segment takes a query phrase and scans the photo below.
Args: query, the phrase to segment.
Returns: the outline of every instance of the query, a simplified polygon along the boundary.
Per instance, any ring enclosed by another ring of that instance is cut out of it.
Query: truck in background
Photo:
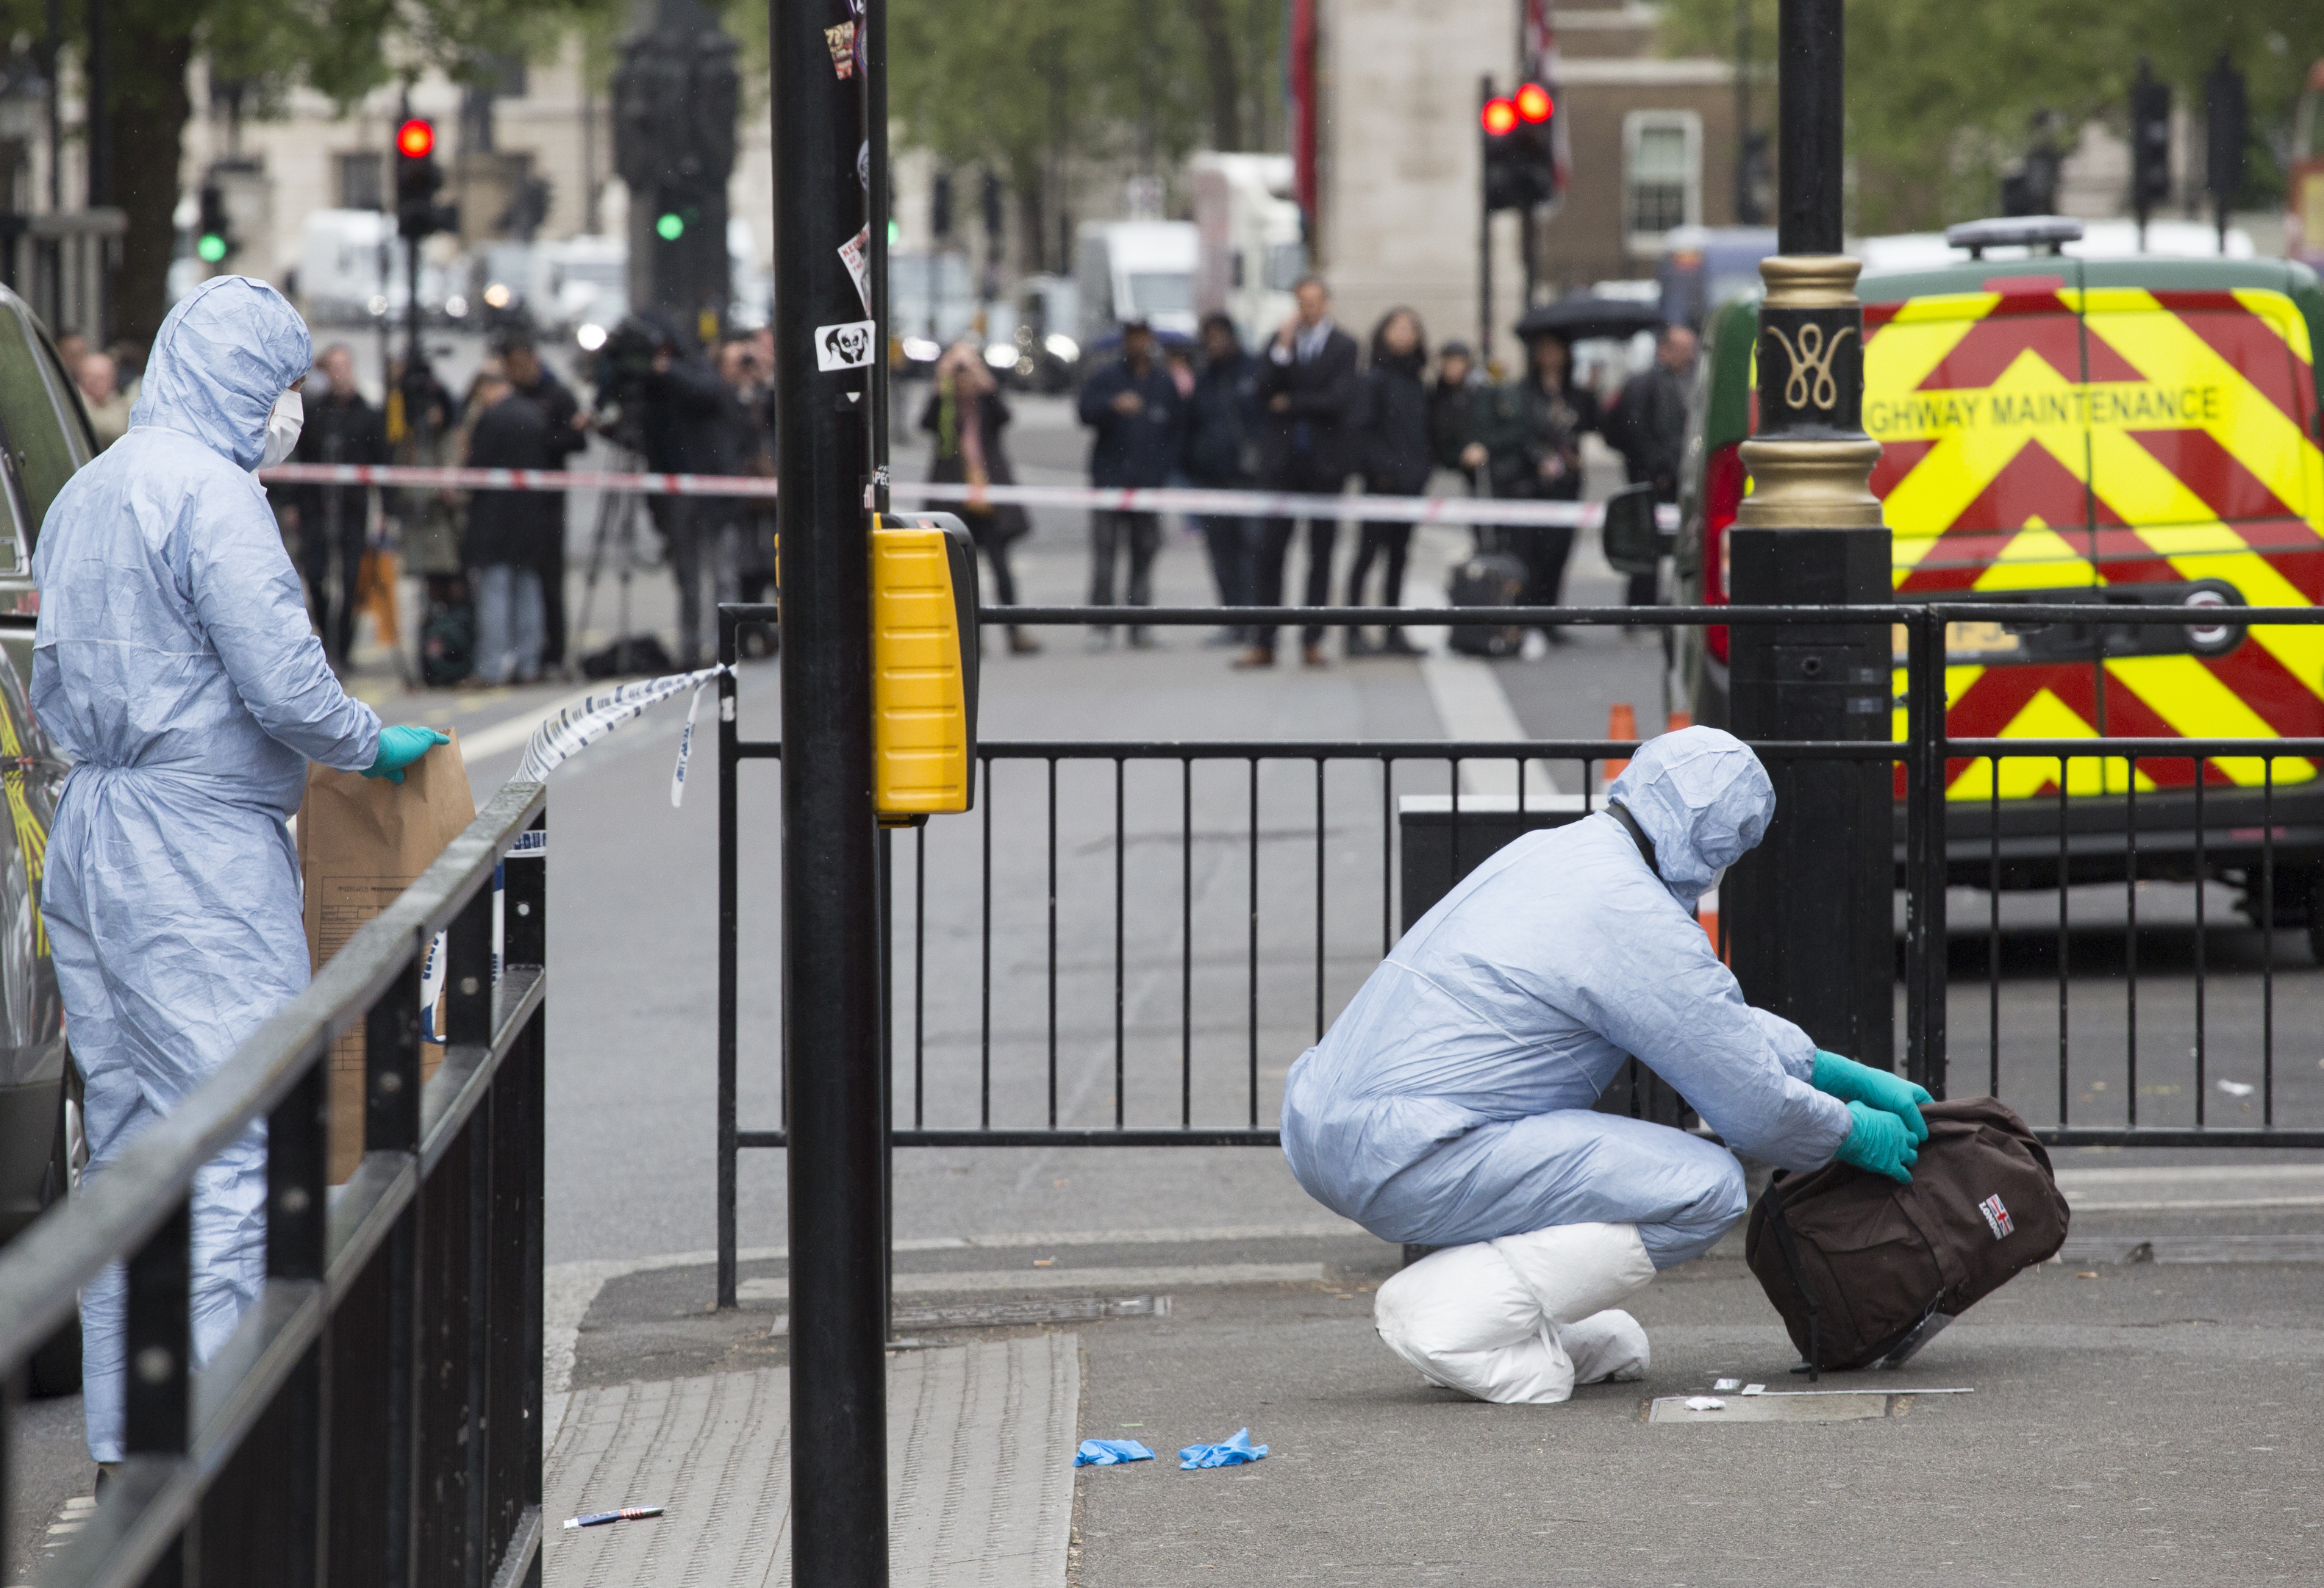
[[[1188,167],[1194,222],[1200,241],[1194,303],[1198,315],[1224,311],[1233,321],[1246,348],[1256,346],[1294,312],[1293,290],[1306,269],[1307,254],[1300,210],[1294,198],[1295,167],[1289,155],[1204,152],[1193,155]]]
[[[1085,222],[1078,230],[1076,277],[1081,320],[1080,347],[1085,351],[1109,337],[1127,319],[1142,317],[1157,333],[1191,338],[1196,330],[1195,280],[1200,256],[1200,233],[1194,223],[1164,221]]]

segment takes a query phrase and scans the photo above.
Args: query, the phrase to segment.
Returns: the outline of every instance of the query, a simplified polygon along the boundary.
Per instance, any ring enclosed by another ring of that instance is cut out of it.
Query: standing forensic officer
[[[298,858],[286,823],[300,805],[309,762],[392,779],[447,736],[421,727],[386,727],[334,679],[254,468],[288,457],[298,436],[311,339],[298,313],[267,283],[234,275],[209,280],[175,305],[157,335],[128,434],[68,482],[45,519],[32,567],[41,595],[32,695],[41,724],[76,759],[50,835],[42,904],[84,1096],[93,1174],[203,1083],[257,1027],[309,984]],[[264,1279],[264,1126],[256,1123],[193,1182],[191,1328],[197,1366],[222,1347]],[[82,1294],[87,1434],[91,1455],[104,1466],[123,1457],[124,1277],[115,1265]]]

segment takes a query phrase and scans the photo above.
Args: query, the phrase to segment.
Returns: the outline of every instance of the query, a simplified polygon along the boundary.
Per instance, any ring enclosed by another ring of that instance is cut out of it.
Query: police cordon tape
[[[590,695],[541,720],[532,732],[516,780],[539,782],[570,756],[664,700],[691,690],[692,700],[681,736],[671,782],[670,798],[674,808],[681,805],[703,688],[730,669],[724,663],[696,670],[624,683]]]
[[[1304,494],[1204,488],[1115,488],[1052,485],[972,485],[899,481],[890,485],[890,497],[899,503],[963,504],[981,503],[1251,518],[1309,518],[1472,525],[1595,529],[1602,523],[1603,503],[1469,497]],[[338,465],[283,465],[258,471],[263,483],[457,490],[576,491],[595,490],[683,496],[773,499],[778,492],[773,478],[632,472]],[[1657,522],[1665,531],[1679,527],[1677,509],[1665,504],[1657,509]]]

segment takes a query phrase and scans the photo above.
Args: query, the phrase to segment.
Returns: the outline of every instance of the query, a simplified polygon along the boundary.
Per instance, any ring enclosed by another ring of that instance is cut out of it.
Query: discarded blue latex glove
[[[1907,1125],[1896,1115],[1857,1101],[1846,1104],[1853,1121],[1852,1131],[1833,1156],[1839,1160],[1909,1185],[1912,1179],[1909,1166],[1918,1159]]]
[[[1934,1101],[1924,1088],[1889,1071],[1878,1069],[1821,1049],[1814,1056],[1812,1084],[1816,1089],[1845,1102],[1861,1102],[1895,1115],[1904,1122],[1916,1144],[1926,1141],[1929,1132],[1918,1106]]]
[[[1084,1439],[1079,1445],[1074,1463],[1076,1467],[1087,1465],[1109,1465],[1155,1459],[1155,1453],[1136,1440]]]
[[[449,743],[449,735],[427,727],[398,725],[382,728],[375,760],[361,775],[369,778],[383,777],[400,786],[404,780],[404,769],[437,746]]]
[[[1182,1470],[1194,1470],[1230,1466],[1255,1462],[1266,1456],[1269,1447],[1264,1445],[1254,1446],[1250,1442],[1250,1430],[1246,1426],[1226,1442],[1209,1445],[1195,1445],[1182,1448],[1179,1452]]]

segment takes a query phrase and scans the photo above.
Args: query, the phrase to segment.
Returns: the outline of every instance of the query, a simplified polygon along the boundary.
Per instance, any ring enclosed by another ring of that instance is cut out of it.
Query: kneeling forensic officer
[[[1795,1171],[1839,1159],[1908,1182],[1929,1094],[1902,1078],[1820,1050],[1795,1024],[1748,1005],[1695,919],[1696,900],[1763,836],[1775,807],[1771,780],[1750,750],[1724,732],[1695,726],[1649,742],[1608,792],[1608,807],[1572,825],[1518,838],[1482,863],[1407,932],[1326,1033],[1289,1071],[1281,1135],[1291,1169],[1313,1196],[1388,1242],[1443,1246],[1380,1287],[1375,1323],[1388,1345],[1432,1381],[1495,1403],[1562,1402],[1575,1383],[1641,1377],[1651,1361],[1645,1331],[1618,1306],[1665,1269],[1702,1254],[1747,1211],[1743,1173],[1729,1149],[1679,1130],[1591,1109],[1627,1057],[1634,1056],[1677,1090],[1728,1146]]]

